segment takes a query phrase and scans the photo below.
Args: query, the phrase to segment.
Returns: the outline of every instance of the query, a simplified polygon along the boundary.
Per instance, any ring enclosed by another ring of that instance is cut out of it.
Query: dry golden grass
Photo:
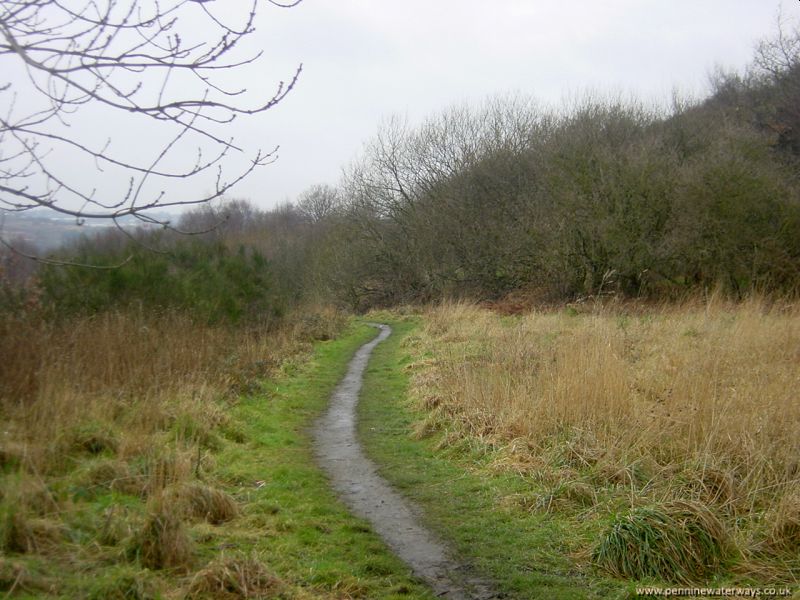
[[[37,597],[36,592],[40,596],[48,592],[52,586],[51,582],[37,574],[32,572],[20,561],[5,557],[0,555],[0,589],[5,590],[6,597],[13,597],[12,594],[17,591],[26,591],[34,594],[33,597]]]
[[[796,549],[797,505],[796,486],[800,473],[800,306],[754,299],[736,304],[714,300],[659,307],[615,306],[571,307],[532,313],[512,319],[463,303],[444,304],[429,311],[418,339],[410,341],[421,361],[412,385],[416,401],[429,415],[418,427],[419,434],[445,429],[445,445],[474,437],[498,449],[496,467],[525,473],[548,483],[590,479],[597,490],[615,490],[628,495],[632,506],[649,502],[694,501],[713,508],[736,537],[744,555],[770,537],[780,541],[766,546]],[[764,514],[774,514],[782,528],[768,531],[761,525]]]
[[[242,394],[257,390],[257,380],[304,359],[314,339],[330,338],[344,323],[343,316],[327,310],[307,311],[272,331],[201,324],[177,313],[149,314],[130,310],[52,323],[35,316],[0,313],[0,485],[0,554],[16,555],[47,566],[43,571],[63,574],[76,570],[104,572],[109,564],[122,572],[98,583],[100,597],[152,597],[138,589],[153,583],[138,576],[138,568],[162,570],[173,592],[182,588],[198,564],[189,524],[200,519],[219,526],[238,516],[237,502],[213,484],[213,454],[225,437],[236,439],[236,431],[228,432],[227,408]],[[0,561],[0,590],[33,590],[51,580],[22,564]],[[105,586],[124,586],[111,594]]]
[[[191,599],[199,599],[240,600],[263,598],[278,598],[285,585],[254,557],[222,557],[208,565],[193,577],[186,598]]]
[[[181,570],[190,568],[193,558],[193,543],[179,514],[166,504],[158,502],[154,507],[135,539],[133,550],[143,566],[152,569],[174,569]]]
[[[165,495],[166,500],[186,519],[204,520],[211,524],[218,525],[234,519],[239,513],[236,501],[228,494],[222,490],[198,483],[185,483],[167,491]]]
[[[0,409],[7,425],[0,434],[0,460],[3,464],[26,462],[28,469],[44,473],[63,469],[66,458],[78,454],[117,454],[126,459],[144,452],[152,446],[149,436],[166,431],[190,445],[213,445],[212,431],[223,425],[226,419],[221,400],[243,390],[256,376],[266,374],[306,348],[299,340],[308,340],[314,324],[327,329],[316,335],[330,336],[328,329],[337,327],[342,320],[327,313],[316,318],[320,322],[306,323],[310,317],[273,332],[201,325],[180,314],[149,315],[130,311],[100,315],[53,325],[32,317],[0,318]],[[301,338],[294,329],[300,329],[307,337]]]
[[[769,540],[775,546],[788,552],[796,554],[800,553],[800,486],[797,486],[785,493],[772,514],[772,525]]]
[[[56,549],[64,541],[64,532],[59,523],[44,519],[32,518],[19,509],[11,509],[4,514],[3,537],[0,547],[4,553],[17,553],[24,554],[33,553],[46,554]]]

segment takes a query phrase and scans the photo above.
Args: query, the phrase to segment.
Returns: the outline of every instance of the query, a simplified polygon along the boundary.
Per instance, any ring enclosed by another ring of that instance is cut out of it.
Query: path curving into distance
[[[412,568],[414,574],[427,582],[437,596],[453,600],[489,600],[497,597],[484,582],[469,576],[466,566],[451,558],[446,547],[430,532],[422,526],[416,516],[420,512],[388,484],[378,473],[375,464],[365,456],[357,438],[356,407],[365,369],[374,348],[391,334],[391,328],[383,324],[370,324],[381,330],[376,338],[362,346],[352,358],[345,376],[333,392],[328,410],[318,421],[314,430],[315,450],[319,464],[328,475],[334,488],[353,513],[369,521],[373,528],[395,553]]]

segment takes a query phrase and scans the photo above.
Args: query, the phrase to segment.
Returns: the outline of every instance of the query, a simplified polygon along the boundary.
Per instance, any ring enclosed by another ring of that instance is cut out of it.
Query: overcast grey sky
[[[279,9],[264,2],[253,34],[242,52],[265,50],[259,63],[220,75],[264,98],[271,96],[279,79],[289,79],[300,62],[305,66],[298,85],[282,103],[266,113],[230,124],[225,133],[250,150],[281,145],[279,161],[258,170],[236,188],[230,196],[249,199],[264,209],[294,197],[312,184],[338,182],[341,170],[376,131],[381,121],[393,114],[406,115],[412,123],[457,103],[478,102],[489,96],[507,93],[530,94],[545,104],[558,105],[564,98],[588,91],[632,93],[654,101],[667,102],[675,88],[684,95],[701,95],[706,91],[708,74],[716,64],[740,70],[750,61],[755,41],[774,32],[779,8],[787,21],[800,21],[799,0],[571,0],[306,0],[292,9]],[[102,138],[113,135],[116,149],[143,152],[157,134],[143,133],[136,126],[88,114],[72,128]],[[64,170],[99,179],[96,170],[79,166],[66,155],[62,161]],[[214,7],[233,11],[246,5],[245,0],[218,0]],[[190,32],[203,39],[203,31]]]
[[[647,0],[498,0],[490,1],[464,0],[307,0],[292,10],[263,12],[263,23],[255,35],[267,51],[260,76],[269,82],[286,76],[299,61],[305,64],[299,85],[283,104],[264,116],[248,135],[281,144],[280,160],[241,185],[236,193],[265,207],[294,196],[313,183],[336,183],[342,166],[354,156],[383,119],[393,113],[407,114],[412,122],[461,101],[477,101],[496,93],[515,92],[529,93],[546,103],[556,104],[566,96],[588,90],[634,92],[642,97],[665,101],[676,87],[682,93],[703,94],[709,72],[715,64],[740,69],[749,62],[756,40],[774,31],[778,9],[786,19],[800,18],[800,3],[796,0],[674,0],[670,2]]]

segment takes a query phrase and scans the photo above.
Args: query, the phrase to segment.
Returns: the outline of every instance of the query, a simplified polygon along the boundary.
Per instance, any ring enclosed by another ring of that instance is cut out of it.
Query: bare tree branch
[[[233,87],[221,75],[254,64],[263,54],[257,50],[248,55],[240,51],[244,39],[254,33],[256,18],[263,4],[290,9],[301,1],[245,0],[235,3],[210,0],[0,0],[0,211],[19,212],[41,207],[79,219],[109,219],[119,226],[119,219],[130,215],[145,223],[171,228],[169,221],[144,214],[155,209],[201,204],[219,198],[259,168],[276,160],[277,150],[246,149],[229,136],[225,126],[236,119],[265,112],[283,100],[296,84],[303,68],[300,64],[288,80],[279,82],[269,97],[253,98],[247,87]],[[141,145],[121,133],[96,134],[112,119],[139,137],[158,131],[145,151],[132,149]],[[73,163],[85,164],[92,177],[78,169],[64,168],[65,156]],[[190,191],[201,181],[208,191],[202,194]],[[85,126],[90,117],[94,126]]]

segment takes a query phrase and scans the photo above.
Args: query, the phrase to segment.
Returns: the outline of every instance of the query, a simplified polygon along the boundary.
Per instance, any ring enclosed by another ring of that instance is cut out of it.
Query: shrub
[[[90,269],[75,267],[43,267],[40,275],[44,304],[59,316],[74,314],[91,314],[104,310],[126,306],[139,306],[149,310],[173,308],[188,311],[195,319],[211,323],[272,319],[284,310],[273,291],[271,271],[266,260],[258,253],[240,246],[237,252],[231,251],[224,243],[184,239],[173,242],[168,253],[156,253],[133,242],[114,252],[108,252],[86,240],[71,253],[70,260],[90,264],[125,264],[113,269]]]

